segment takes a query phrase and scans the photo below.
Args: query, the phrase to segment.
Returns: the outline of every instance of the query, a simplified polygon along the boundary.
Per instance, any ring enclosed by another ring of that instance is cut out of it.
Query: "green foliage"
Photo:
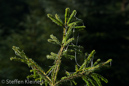
[[[69,15],[70,15],[70,10],[71,9],[67,8],[65,10],[65,25],[67,23]]]
[[[12,0],[1,0],[0,3],[0,31],[0,58],[1,64],[0,71],[1,79],[12,79],[12,80],[16,78],[22,80],[29,74],[28,67],[22,63],[13,62],[9,60],[9,57],[14,55],[14,52],[10,48],[14,45],[19,47],[25,51],[27,56],[28,56],[38,63],[45,71],[48,70],[48,66],[53,64],[51,60],[46,61],[45,56],[51,52],[57,53],[60,46],[51,44],[46,41],[49,38],[50,34],[54,34],[57,38],[61,39],[61,26],[59,30],[57,25],[53,23],[46,17],[46,13],[50,13],[54,16],[57,12],[64,23],[64,7],[70,7],[71,13],[73,9],[77,9],[77,15],[79,19],[83,19],[84,25],[86,25],[88,29],[83,28],[85,29],[79,32],[79,40],[78,44],[84,46],[84,51],[89,53],[93,49],[97,50],[95,56],[94,60],[100,58],[102,62],[109,58],[115,59],[114,60],[112,69],[98,72],[110,80],[108,84],[102,84],[105,86],[113,86],[118,84],[122,86],[129,86],[128,72],[129,70],[128,59],[129,55],[128,51],[129,49],[128,45],[129,39],[129,22],[128,24],[129,19],[128,17],[129,13],[128,9],[129,5],[128,1],[124,2],[124,0],[106,0],[108,1],[92,0],[15,0],[15,4]],[[73,71],[74,65],[75,64],[74,59],[70,62],[72,60],[63,59],[62,64],[64,69],[60,72],[59,77],[61,77],[65,70]],[[77,61],[80,65],[84,57],[77,56]],[[126,3],[125,4],[124,8],[128,8],[124,11],[121,11],[122,3]],[[84,86],[84,83],[81,83],[81,79],[78,78],[79,86]],[[75,38],[76,36],[76,32],[81,29],[75,29]],[[62,85],[67,86],[69,82]],[[19,84],[15,84],[17,85],[12,86],[19,86]],[[0,86],[4,85],[0,83]],[[30,86],[35,86],[34,84]],[[74,41],[76,41],[76,37]],[[6,54],[7,52],[8,50],[8,54]],[[72,54],[68,52],[70,55]],[[69,65],[66,63],[70,63]],[[70,12],[69,15],[70,17]],[[22,26],[21,24],[22,21]]]
[[[46,56],[48,60],[49,59],[50,59],[54,60],[54,64],[51,68],[50,67],[46,73],[35,61],[34,61],[30,58],[27,57],[24,52],[17,47],[13,46],[13,49],[15,53],[18,57],[12,57],[9,59],[14,60],[20,61],[26,64],[31,68],[30,72],[34,73],[33,74],[26,77],[29,78],[34,78],[37,82],[37,80],[42,81],[42,80],[44,81],[40,83],[42,84],[40,85],[45,84],[45,86],[49,85],[50,86],[57,86],[62,83],[68,81],[69,81],[75,85],[77,85],[77,82],[74,80],[77,78],[82,78],[88,86],[92,86],[91,85],[95,86],[96,84],[99,86],[101,86],[101,80],[107,83],[109,81],[102,76],[96,73],[95,74],[96,70],[97,70],[111,62],[112,60],[110,59],[105,62],[99,63],[100,59],[98,59],[94,64],[92,61],[93,58],[95,53],[95,50],[94,50],[89,54],[87,58],[85,58],[81,66],[75,65],[75,71],[71,73],[71,72],[66,71],[66,76],[62,76],[61,79],[59,79],[57,80],[60,69],[61,62],[63,57],[65,57],[69,59],[72,59],[77,58],[72,54],[68,54],[70,53],[77,52],[79,56],[80,55],[82,54],[82,51],[77,50],[79,49],[82,48],[76,45],[71,45],[71,41],[72,43],[74,39],[75,41],[75,38],[71,38],[72,30],[75,29],[82,29],[86,27],[84,26],[78,26],[80,21],[76,21],[75,16],[77,12],[74,10],[69,16],[70,12],[70,9],[68,8],[66,8],[65,12],[65,16],[64,20],[65,21],[64,25],[63,23],[59,16],[56,13],[55,17],[50,14],[47,15],[52,21],[63,28],[63,34],[62,43],[60,43],[60,42],[54,35],[50,35],[50,38],[52,39],[48,39],[48,42],[50,42],[54,44],[60,45],[60,49],[58,52],[58,54],[51,52],[51,54]],[[68,47],[72,47],[71,49],[67,49]],[[86,57],[85,54],[84,57]],[[93,65],[90,64],[93,63]],[[51,75],[51,77],[48,76]]]
[[[17,60],[15,61],[19,60],[17,61],[21,60],[19,61],[23,62],[28,65],[28,67],[32,68],[31,69],[30,72],[33,72],[33,74],[26,77],[29,78],[34,78],[36,80],[41,79],[39,80],[44,80],[46,83],[46,80],[49,84],[51,82],[50,78],[46,75],[45,71],[35,62],[30,58],[27,57],[24,52],[19,49],[19,47],[12,46],[14,47],[12,48],[15,52],[16,55],[20,57],[21,58],[11,57],[10,60]]]
[[[72,59],[70,60],[75,59],[75,51],[77,55],[82,55],[83,54],[82,49],[82,47],[80,46],[72,45],[67,46],[70,47],[68,49],[63,51],[63,57],[64,57],[68,59]]]
[[[56,23],[57,25],[59,25],[59,26],[63,26],[63,24],[62,21],[60,19],[59,16],[55,15],[55,17],[54,17],[50,14],[47,15],[53,22]],[[56,17],[56,18],[55,18]]]
[[[75,16],[77,12],[75,11],[77,10],[74,10],[68,19],[67,24],[69,24],[74,16]]]
[[[47,55],[47,57],[46,55],[47,59],[53,59],[53,60],[57,59],[57,54],[56,54],[52,52],[51,51],[51,55]]]
[[[53,35],[50,35],[50,38],[52,39],[48,39],[48,42],[55,44],[61,45],[61,44],[57,38]]]

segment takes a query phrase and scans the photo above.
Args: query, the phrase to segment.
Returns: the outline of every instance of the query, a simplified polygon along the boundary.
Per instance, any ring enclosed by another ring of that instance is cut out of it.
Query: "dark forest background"
[[[33,59],[40,65],[47,70],[48,66],[52,65],[52,61],[47,61],[46,57],[51,51],[56,52],[58,51],[58,47],[47,42],[50,34],[54,34],[61,39],[61,33],[62,29],[53,23],[45,16],[49,13],[52,14],[56,13],[60,15],[63,20],[64,12],[65,8],[68,7],[72,10],[77,10],[77,15],[75,16],[80,19],[84,20],[84,24],[86,27],[84,30],[79,32],[79,45],[84,46],[84,51],[90,53],[94,48],[96,51],[95,58],[101,58],[103,62],[110,58],[114,60],[113,61],[111,67],[98,72],[109,80],[108,84],[103,83],[103,86],[129,86],[129,30],[129,0],[0,0],[0,80],[6,79],[15,80],[13,79],[25,80],[26,76],[30,74],[29,69],[24,63],[18,62],[10,61],[10,57],[15,55],[12,49],[12,46],[17,46],[24,50],[27,56]],[[9,86],[24,86],[21,84],[15,84]],[[0,81],[0,86],[8,86],[10,85],[2,84]],[[28,84],[31,86],[38,86],[36,85]],[[80,84],[79,84],[76,86],[85,86]],[[82,59],[79,56],[78,59]]]

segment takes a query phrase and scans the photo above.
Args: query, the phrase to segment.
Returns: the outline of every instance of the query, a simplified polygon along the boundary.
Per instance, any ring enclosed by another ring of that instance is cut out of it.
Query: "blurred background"
[[[80,31],[79,36],[80,36],[79,41],[79,45],[84,46],[84,51],[90,53],[94,48],[96,51],[95,58],[101,58],[103,62],[110,58],[114,60],[113,61],[111,67],[112,68],[102,70],[99,73],[109,80],[108,84],[103,83],[103,86],[129,86],[129,59],[129,0],[0,0],[0,80],[5,80],[7,79],[12,80],[16,79],[21,80],[25,80],[26,76],[30,74],[29,69],[26,64],[20,62],[10,61],[10,57],[15,55],[12,49],[13,45],[20,47],[25,52],[27,56],[35,60],[39,65],[43,67],[44,70],[48,70],[49,66],[53,64],[53,62],[46,59],[46,55],[52,52],[58,52],[59,47],[55,45],[52,45],[46,41],[48,40],[50,34],[54,34],[61,40],[61,33],[62,29],[49,20],[46,15],[49,13],[54,15],[56,13],[60,15],[63,20],[65,8],[68,7],[72,10],[77,10],[77,14],[76,17],[80,19],[84,20],[84,25],[87,27],[82,31]],[[15,84],[11,85],[4,84],[0,82],[0,86],[24,86],[21,84]],[[84,82],[80,82],[77,86],[84,86]],[[36,86],[38,85],[27,84],[30,86]],[[82,58],[77,58],[80,59]]]

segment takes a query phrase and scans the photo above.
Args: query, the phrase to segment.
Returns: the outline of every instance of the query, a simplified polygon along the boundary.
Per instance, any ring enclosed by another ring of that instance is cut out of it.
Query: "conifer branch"
[[[68,8],[66,8],[65,11],[65,24],[66,26],[67,22],[70,12],[70,9]]]
[[[70,16],[67,22],[67,24],[69,24],[71,20],[76,14],[77,13],[75,9]]]
[[[54,17],[50,14],[46,15],[55,23],[60,26],[64,26],[62,22],[60,21],[59,17],[56,16],[56,18]]]
[[[51,52],[50,55],[46,55],[47,59],[51,59],[54,60],[54,64],[51,68],[50,67],[46,73],[35,61],[34,61],[30,58],[27,57],[23,51],[22,51],[17,47],[13,46],[13,49],[16,55],[20,57],[11,57],[10,60],[13,60],[20,61],[26,64],[33,69],[29,70],[34,74],[27,76],[27,78],[33,78],[36,80],[43,80],[45,81],[40,84],[45,84],[45,86],[48,84],[51,86],[60,86],[58,85],[64,82],[69,81],[72,83],[77,84],[74,80],[77,78],[82,78],[82,80],[84,80],[87,85],[87,86],[91,86],[91,85],[95,86],[97,84],[98,86],[102,86],[101,81],[104,81],[106,84],[108,81],[108,80],[102,76],[94,72],[97,70],[106,65],[112,61],[112,59],[106,60],[108,61],[99,63],[102,60],[98,59],[94,62],[93,63],[93,59],[95,52],[95,50],[94,50],[89,54],[87,58],[85,58],[83,63],[81,64],[83,65],[75,65],[75,72],[71,73],[67,71],[66,72],[66,76],[64,76],[58,81],[57,81],[59,70],[60,72],[60,67],[62,59],[62,57],[65,57],[71,59],[76,58],[76,55],[69,54],[69,52],[71,53],[75,52],[80,55],[82,54],[82,50],[81,52],[80,50],[82,47],[75,45],[70,45],[70,44],[74,39],[75,38],[71,38],[72,30],[75,29],[83,29],[86,27],[84,26],[78,26],[79,23],[83,21],[81,20],[77,21],[72,18],[75,18],[77,12],[74,10],[69,16],[70,12],[70,9],[68,8],[67,7],[65,11],[65,15],[64,24],[62,21],[59,16],[60,15],[55,14],[55,17],[50,14],[47,15],[54,23],[62,27],[63,29],[63,33],[62,42],[59,41],[54,35],[50,35],[50,39],[48,39],[48,42],[52,42],[51,43],[60,45],[60,49],[58,53],[58,54]],[[51,74],[51,77],[48,76]],[[67,47],[71,47],[71,49],[69,48]],[[91,64],[92,66],[89,65]]]
[[[68,81],[74,79],[81,77],[86,76],[98,69],[99,69],[105,65],[106,64],[107,64],[113,60],[110,59],[105,62],[100,64],[99,64],[96,66],[88,68],[86,68],[83,70],[80,69],[75,72],[72,74],[68,76],[63,78],[59,81],[55,84],[60,84],[60,83]],[[104,79],[107,84],[107,80],[103,77],[100,75],[101,77],[101,79],[102,77],[104,82]]]
[[[34,70],[36,70],[36,73],[42,75],[45,79],[46,80],[50,83],[51,83],[51,80],[46,74],[40,66],[30,58],[27,57],[23,51],[20,51],[19,47],[12,46],[14,47],[12,48],[15,52],[16,55],[20,57],[21,58],[11,57],[10,60],[22,60],[20,61],[25,63]]]

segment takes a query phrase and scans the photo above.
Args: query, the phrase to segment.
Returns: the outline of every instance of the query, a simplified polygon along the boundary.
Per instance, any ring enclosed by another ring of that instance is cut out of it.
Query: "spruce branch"
[[[28,58],[22,50],[18,47],[13,46],[12,50],[13,49],[15,53],[18,57],[11,57],[10,60],[13,60],[20,61],[26,64],[31,68],[30,72],[34,73],[26,77],[29,78],[33,78],[36,80],[34,81],[40,80],[40,81],[44,80],[45,81],[40,83],[42,84],[40,85],[45,84],[45,86],[49,85],[50,86],[58,86],[64,82],[69,81],[75,85],[77,85],[77,82],[74,80],[77,78],[82,78],[87,85],[87,86],[91,86],[91,85],[95,86],[97,84],[98,86],[102,86],[101,81],[103,81],[106,83],[109,81],[101,75],[97,73],[95,73],[96,71],[108,64],[113,60],[111,59],[110,59],[105,62],[101,62],[100,63],[101,59],[97,59],[94,63],[93,60],[93,58],[95,54],[95,50],[94,50],[89,54],[87,56],[84,60],[84,62],[80,65],[75,65],[75,69],[72,73],[68,71],[66,71],[66,76],[62,76],[61,79],[59,79],[57,80],[60,69],[61,64],[62,60],[62,58],[76,59],[76,55],[75,54],[81,55],[83,55],[82,52],[83,47],[76,45],[72,44],[73,40],[75,40],[75,38],[73,37],[71,37],[72,31],[74,29],[78,30],[86,28],[85,27],[84,25],[80,25],[80,26],[78,25],[84,21],[74,19],[77,13],[75,9],[70,16],[70,9],[68,8],[65,9],[64,24],[57,13],[56,15],[55,13],[55,17],[50,14],[47,15],[52,21],[53,22],[58,25],[62,27],[63,31],[63,36],[61,42],[57,39],[57,37],[52,34],[51,36],[50,34],[50,39],[48,39],[48,42],[55,44],[56,44],[60,45],[60,49],[58,53],[57,54],[52,52],[48,55],[47,56],[46,55],[47,59],[51,59],[54,60],[54,64],[46,72],[34,61],[30,58]],[[48,76],[51,75],[51,77]],[[73,53],[74,53],[74,55],[72,54]]]
[[[63,26],[63,24],[60,20],[59,17],[56,16],[56,18],[54,17],[50,14],[46,15],[55,23],[60,26]]]
[[[39,65],[30,58],[27,57],[23,51],[21,51],[19,47],[12,46],[14,47],[12,48],[15,52],[16,55],[20,57],[21,58],[11,57],[10,60],[22,60],[20,61],[26,63],[30,68],[31,66],[33,73],[34,71],[34,75],[33,77],[34,79],[36,75],[39,76],[41,75],[42,76],[44,80],[46,80],[50,83],[51,83],[51,79],[50,79]]]
[[[67,22],[67,24],[69,24],[74,16],[76,15],[77,11],[75,9],[71,14]]]
[[[70,12],[70,9],[68,8],[66,8],[65,11],[65,26],[67,23]]]
[[[58,14],[55,14],[55,18],[63,25],[63,23]]]
[[[60,84],[60,83],[64,82],[75,79],[81,77],[88,76],[89,75],[93,73],[93,74],[96,74],[92,72],[96,71],[95,70],[99,69],[105,65],[109,63],[111,63],[109,62],[113,60],[110,59],[105,62],[97,65],[96,66],[83,69],[84,70],[76,68],[77,71],[72,74],[71,74],[67,72],[67,75],[70,75],[68,76],[66,76],[61,79],[61,80],[56,83],[56,84]],[[106,82],[107,84],[107,79],[101,76],[101,78],[104,78],[102,80]],[[98,75],[99,75],[99,74],[98,73]],[[83,77],[83,79],[84,79],[84,78]]]
[[[48,42],[55,44],[61,45],[61,44],[57,38],[56,39],[56,35],[55,37],[52,33],[50,36],[51,39],[48,39]]]

